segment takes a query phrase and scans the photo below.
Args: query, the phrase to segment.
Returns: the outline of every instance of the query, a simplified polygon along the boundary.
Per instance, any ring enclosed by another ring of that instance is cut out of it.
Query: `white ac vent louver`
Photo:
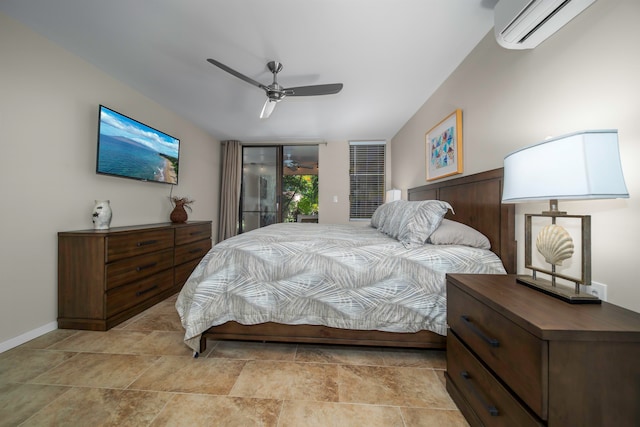
[[[494,29],[497,42],[503,47],[509,49],[532,49],[548,38],[589,6],[597,0],[500,0],[496,5],[494,11]]]

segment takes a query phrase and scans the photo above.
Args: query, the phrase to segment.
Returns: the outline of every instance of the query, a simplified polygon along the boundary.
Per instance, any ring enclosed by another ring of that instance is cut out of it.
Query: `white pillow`
[[[446,219],[444,219],[438,228],[429,236],[428,243],[439,245],[462,245],[485,249],[490,249],[491,247],[489,239],[484,235],[475,229],[464,224]]]

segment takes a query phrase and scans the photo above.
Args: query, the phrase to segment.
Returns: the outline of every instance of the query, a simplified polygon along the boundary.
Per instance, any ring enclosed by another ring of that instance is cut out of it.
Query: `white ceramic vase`
[[[92,219],[94,229],[99,230],[104,230],[109,229],[112,216],[112,212],[109,200],[95,200],[95,205],[93,210]]]

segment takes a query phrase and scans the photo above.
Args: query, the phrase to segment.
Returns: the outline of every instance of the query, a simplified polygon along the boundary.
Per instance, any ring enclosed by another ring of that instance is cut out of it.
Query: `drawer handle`
[[[136,267],[136,271],[138,271],[139,272],[149,268],[155,267],[157,264],[157,262],[156,262],[145,265]]]
[[[198,235],[203,233],[203,231],[195,231],[190,233],[191,236]]]
[[[157,286],[159,285],[154,285],[144,290],[136,292],[136,296],[138,297],[143,295],[159,287]]]
[[[147,241],[137,242],[137,247],[140,247],[150,245],[157,243],[157,240],[149,240]]]
[[[202,251],[202,248],[196,248],[191,250],[190,249],[189,253],[192,254],[198,253]]]
[[[471,377],[467,371],[461,371],[460,375],[464,379],[466,384],[468,388],[475,397],[488,412],[492,416],[498,416],[499,412],[497,408],[493,405],[487,403],[473,385],[471,381]]]
[[[475,326],[468,316],[462,314],[461,318],[464,323],[477,335],[483,340],[493,347],[499,347],[499,342],[497,339],[488,337],[479,329]]]

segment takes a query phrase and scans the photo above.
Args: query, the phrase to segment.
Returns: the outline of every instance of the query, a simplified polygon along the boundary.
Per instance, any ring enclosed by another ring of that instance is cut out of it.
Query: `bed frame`
[[[515,273],[516,267],[515,234],[515,206],[501,204],[502,191],[503,169],[501,168],[413,188],[408,190],[408,200],[413,201],[437,199],[449,202],[455,210],[455,215],[448,213],[447,218],[466,224],[480,231],[489,238],[493,250],[501,259],[508,273]],[[200,342],[200,354],[206,349],[206,340],[238,340],[283,342],[358,345],[394,347],[435,348],[442,349],[446,347],[446,338],[430,331],[421,331],[414,333],[401,333],[340,329],[314,325],[287,325],[270,322],[254,325],[243,325],[233,321],[210,328],[202,334]]]

